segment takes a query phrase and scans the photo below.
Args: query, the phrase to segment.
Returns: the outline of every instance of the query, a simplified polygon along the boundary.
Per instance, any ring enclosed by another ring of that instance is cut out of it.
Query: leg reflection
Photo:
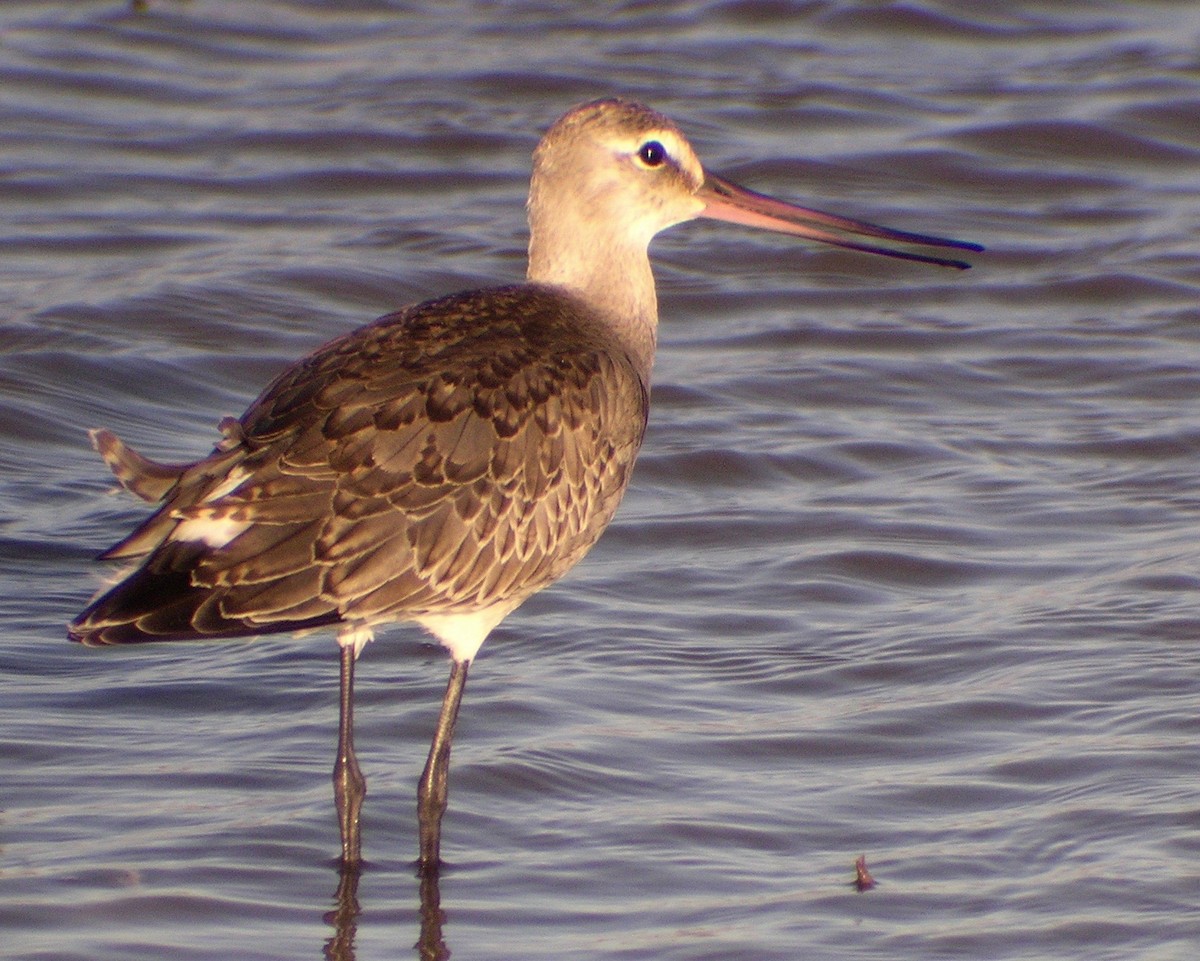
[[[357,919],[361,911],[357,896],[360,867],[356,864],[351,865],[343,861],[340,868],[340,877],[337,891],[335,895],[335,909],[323,915],[323,920],[336,930],[325,944],[324,955],[326,961],[354,961],[354,941],[357,925]]]
[[[443,936],[443,928],[446,918],[440,907],[440,895],[438,871],[423,870],[420,874],[421,922],[420,938],[415,947],[421,961],[443,961],[450,957],[450,952],[445,943]]]
[[[324,922],[334,928],[334,934],[325,942],[324,955],[325,961],[355,961],[354,941],[361,909],[357,895],[361,869],[359,865],[350,865],[342,862],[334,909],[323,915]],[[440,907],[439,877],[437,871],[424,871],[419,875],[420,915],[420,937],[414,946],[420,961],[445,961],[452,955],[444,940],[443,929],[447,917]]]

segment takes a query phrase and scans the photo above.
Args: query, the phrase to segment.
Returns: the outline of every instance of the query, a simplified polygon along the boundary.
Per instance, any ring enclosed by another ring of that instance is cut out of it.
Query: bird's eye
[[[642,164],[649,168],[660,167],[667,160],[667,151],[660,142],[652,140],[643,144],[638,150],[637,155]]]

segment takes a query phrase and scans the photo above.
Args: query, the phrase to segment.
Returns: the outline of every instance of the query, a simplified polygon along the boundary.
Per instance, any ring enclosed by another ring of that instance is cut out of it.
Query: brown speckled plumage
[[[393,314],[330,343],[275,379],[207,459],[181,467],[153,465],[124,448],[113,468],[126,487],[164,500],[156,514],[105,556],[147,558],[133,575],[93,603],[72,626],[72,634],[89,645],[286,631],[347,622],[371,625],[426,614],[518,603],[562,575],[595,543],[620,502],[644,431],[648,389],[601,323],[589,321],[587,307],[558,290],[528,285],[454,295]],[[222,547],[171,538],[181,521],[198,518],[247,524],[247,528]],[[248,479],[212,500],[209,493],[242,473]]]
[[[659,314],[647,248],[654,235],[675,224],[702,216],[802,236],[847,248],[962,269],[964,261],[882,247],[878,241],[976,249],[975,245],[895,231],[776,201],[704,172],[690,145],[669,119],[641,105],[610,99],[580,105],[551,126],[535,152],[528,207],[530,234],[528,284],[458,294],[394,313],[322,347],[277,378],[239,420],[225,419],[213,453],[194,464],[160,465],[143,458],[106,430],[92,432],[93,442],[125,488],[162,507],[102,558],[138,561],[133,572],[89,605],[69,628],[72,637],[90,645],[288,632],[335,625],[341,652],[341,707],[334,781],[344,866],[352,875],[360,863],[359,814],[366,787],[352,747],[354,662],[376,625],[413,620],[436,636],[452,653],[450,678],[418,793],[421,868],[427,879],[437,876],[452,736],[469,666],[490,631],[521,603],[574,566],[604,531],[622,498],[645,428]]]

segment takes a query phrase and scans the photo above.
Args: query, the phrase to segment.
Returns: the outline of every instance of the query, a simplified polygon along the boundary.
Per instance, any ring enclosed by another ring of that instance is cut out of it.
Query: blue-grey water
[[[887,959],[1190,959],[1200,942],[1200,9],[1192,3],[933,2],[469,3],[153,1],[27,2],[0,5],[0,957],[19,959],[406,959],[421,933],[413,797],[447,674],[445,655],[411,628],[386,630],[359,661],[358,750],[369,780],[358,910],[338,909],[337,835],[329,777],[337,732],[337,650],[329,636],[91,651],[66,642],[64,626],[110,573],[91,558],[145,515],[88,447],[86,428],[105,425],[162,460],[200,456],[275,372],[328,338],[414,300],[522,276],[529,155],[543,129],[573,103],[614,92],[643,100],[678,120],[710,167],[757,189],[842,213],[986,244],[968,273],[881,260],[724,225],[685,224],[655,242],[662,320],[650,432],[622,513],[585,563],[504,622],[474,665],[456,740],[440,893],[441,937],[455,959]],[[851,884],[860,854],[879,884],[861,894]]]

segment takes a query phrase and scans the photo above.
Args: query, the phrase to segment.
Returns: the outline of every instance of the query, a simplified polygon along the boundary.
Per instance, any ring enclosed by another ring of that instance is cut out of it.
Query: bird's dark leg
[[[421,875],[436,875],[440,865],[440,832],[442,818],[447,808],[448,792],[448,777],[452,737],[467,676],[469,661],[454,661],[427,762],[418,785],[418,814],[420,845],[419,868]]]
[[[366,783],[357,761],[353,744],[353,681],[357,647],[351,643],[341,647],[340,710],[338,753],[333,772],[333,784],[341,835],[343,868],[357,868],[361,860],[361,845],[359,825],[361,808],[366,792]]]

